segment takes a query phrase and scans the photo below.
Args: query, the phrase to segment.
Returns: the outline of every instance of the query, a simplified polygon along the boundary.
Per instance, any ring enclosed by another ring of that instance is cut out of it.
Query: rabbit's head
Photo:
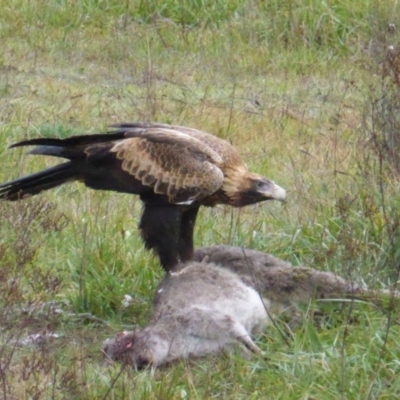
[[[124,331],[117,334],[114,338],[105,340],[103,344],[103,352],[108,361],[119,361],[137,368],[143,368],[150,364],[153,365],[157,365],[163,363],[168,354],[169,345],[166,339],[157,333],[148,328],[135,331]]]

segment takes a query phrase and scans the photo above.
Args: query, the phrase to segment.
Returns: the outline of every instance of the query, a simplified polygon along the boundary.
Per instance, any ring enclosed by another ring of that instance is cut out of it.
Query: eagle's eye
[[[256,188],[259,189],[264,188],[266,185],[268,183],[263,180],[257,180],[255,183]]]

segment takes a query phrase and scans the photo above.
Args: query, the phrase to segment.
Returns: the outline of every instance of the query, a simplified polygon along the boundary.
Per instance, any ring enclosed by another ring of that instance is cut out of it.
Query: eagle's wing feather
[[[232,164],[240,168],[247,169],[236,148],[227,141],[203,131],[183,126],[162,124],[144,123],[122,123],[113,125],[111,126],[115,128],[114,134],[122,134],[126,137],[139,134],[143,132],[148,132],[154,130],[174,131],[191,137],[200,141],[216,152],[225,161],[223,163]]]
[[[166,128],[158,127],[134,131],[125,133],[127,138],[116,143],[110,150],[122,163],[122,169],[140,181],[144,185],[152,187],[155,193],[167,195],[171,203],[184,203],[189,204],[194,201],[202,199],[217,191],[223,184],[224,175],[220,167],[222,159],[214,150],[199,140],[181,132]],[[91,151],[90,146],[86,151],[90,155]]]

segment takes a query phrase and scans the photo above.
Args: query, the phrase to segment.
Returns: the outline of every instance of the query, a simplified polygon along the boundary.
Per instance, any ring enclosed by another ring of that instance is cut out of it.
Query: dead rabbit
[[[115,337],[104,342],[103,351],[109,360],[119,360],[134,366],[141,367],[149,364],[158,366],[176,359],[203,355],[229,349],[236,345],[242,346],[244,355],[257,354],[260,350],[250,337],[257,331],[267,327],[269,319],[267,309],[275,313],[296,309],[296,304],[309,301],[313,298],[329,298],[354,296],[360,289],[337,275],[305,267],[294,267],[290,264],[263,252],[231,246],[219,245],[197,249],[193,261],[179,266],[166,276],[158,286],[154,302],[155,310],[148,326],[142,329],[122,332]]]

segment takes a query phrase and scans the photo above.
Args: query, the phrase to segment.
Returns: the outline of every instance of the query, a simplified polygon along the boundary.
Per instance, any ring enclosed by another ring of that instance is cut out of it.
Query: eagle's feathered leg
[[[142,216],[140,222],[139,227],[146,249],[152,249],[160,259],[160,262],[165,271],[169,271],[180,262],[179,249],[179,244],[182,214],[182,208],[172,205],[158,205],[145,203]]]
[[[179,243],[179,253],[181,262],[185,262],[189,261],[193,259],[194,251],[194,246],[193,242],[194,230],[196,219],[200,206],[190,208],[182,213],[182,217],[180,226]]]

